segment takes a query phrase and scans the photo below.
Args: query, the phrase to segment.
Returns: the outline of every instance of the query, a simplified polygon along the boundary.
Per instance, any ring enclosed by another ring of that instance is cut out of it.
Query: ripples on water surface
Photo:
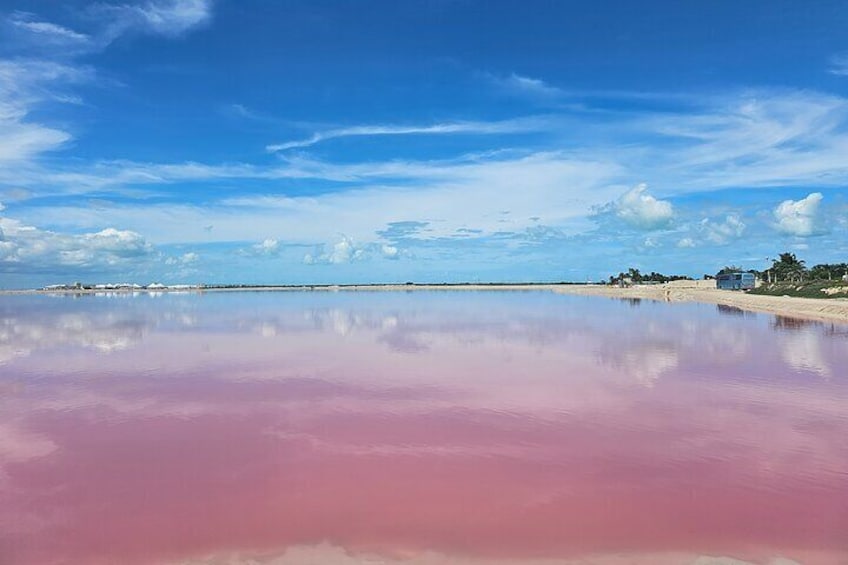
[[[847,564],[848,548],[848,328],[745,313],[707,305],[619,301],[536,292],[234,293],[123,297],[1,297],[0,310],[0,563],[253,564],[519,564]]]

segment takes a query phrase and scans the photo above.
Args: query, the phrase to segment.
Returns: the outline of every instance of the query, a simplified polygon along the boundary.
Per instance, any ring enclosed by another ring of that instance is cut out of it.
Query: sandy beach
[[[818,299],[756,295],[736,291],[716,290],[714,281],[675,281],[668,284],[637,286],[623,288],[601,285],[586,285],[576,286],[556,285],[554,292],[569,294],[594,295],[623,299],[636,298],[672,302],[695,302],[726,305],[748,311],[769,313],[782,316],[825,321],[848,322],[848,299]]]

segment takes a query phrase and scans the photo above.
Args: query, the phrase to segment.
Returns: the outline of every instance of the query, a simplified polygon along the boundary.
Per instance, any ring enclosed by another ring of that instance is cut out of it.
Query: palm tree
[[[782,280],[792,282],[798,282],[802,281],[807,273],[805,265],[805,261],[797,259],[796,255],[788,252],[779,254],[779,259],[773,262],[772,270],[777,281]]]

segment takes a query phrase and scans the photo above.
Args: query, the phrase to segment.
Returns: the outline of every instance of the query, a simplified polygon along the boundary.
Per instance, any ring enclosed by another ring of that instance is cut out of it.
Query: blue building
[[[754,274],[750,273],[737,272],[727,273],[716,275],[716,288],[727,290],[749,290],[755,288],[756,278]]]

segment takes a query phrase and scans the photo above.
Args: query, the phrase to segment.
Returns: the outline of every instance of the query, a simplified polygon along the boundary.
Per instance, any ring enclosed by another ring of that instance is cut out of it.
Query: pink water
[[[0,309],[0,564],[238,564],[438,563],[622,564],[848,564],[848,326],[800,322],[695,304],[630,303],[536,292],[342,293],[237,293],[124,297],[3,297]]]

